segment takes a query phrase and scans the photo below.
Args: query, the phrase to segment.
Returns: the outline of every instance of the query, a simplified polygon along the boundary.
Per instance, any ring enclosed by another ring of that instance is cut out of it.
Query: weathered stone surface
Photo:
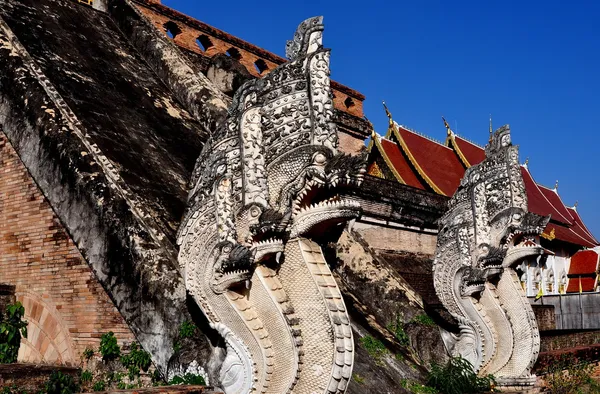
[[[18,2],[7,0],[0,3],[0,69],[0,124],[25,165],[40,187],[106,290],[144,347],[152,353],[154,360],[164,371],[172,353],[172,344],[180,322],[189,317],[186,305],[186,293],[175,265],[176,251],[171,242],[185,203],[187,181],[201,147],[204,133],[201,126],[171,98],[171,94],[121,34],[107,15],[68,1],[50,0]],[[198,348],[197,357],[208,356],[210,349],[206,342]]]

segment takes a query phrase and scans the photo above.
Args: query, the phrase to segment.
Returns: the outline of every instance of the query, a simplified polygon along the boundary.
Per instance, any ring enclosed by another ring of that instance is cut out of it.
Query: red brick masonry
[[[28,338],[23,340],[19,353],[19,362],[65,365],[80,365],[82,351],[89,346],[97,349],[102,333],[113,331],[121,344],[134,340],[134,336],[87,264],[3,133],[0,132],[0,282],[16,286],[16,298],[23,303],[28,323]]]

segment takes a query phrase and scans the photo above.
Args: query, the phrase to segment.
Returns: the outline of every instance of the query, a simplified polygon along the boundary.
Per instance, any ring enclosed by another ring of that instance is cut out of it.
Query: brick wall
[[[14,285],[16,298],[23,303],[28,323],[28,338],[23,340],[19,353],[19,361],[24,362],[67,365],[78,365],[81,361],[81,353],[88,346],[98,349],[101,334],[112,330],[121,344],[134,340],[134,336],[98,281],[29,174],[4,134],[0,132],[0,278],[3,283]]]

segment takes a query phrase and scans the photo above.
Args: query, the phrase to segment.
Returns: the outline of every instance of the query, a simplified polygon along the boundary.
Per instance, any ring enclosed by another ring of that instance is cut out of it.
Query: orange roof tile
[[[598,268],[599,256],[597,252],[593,250],[583,250],[577,252],[571,257],[568,275],[576,275],[595,274]]]
[[[450,148],[406,129],[401,126],[394,127],[394,136],[397,138],[404,153],[408,158],[418,173],[433,190],[439,194],[450,196],[454,194],[460,183],[460,181],[464,174],[465,170],[454,151]]]
[[[586,292],[590,292],[595,291],[596,283],[596,278],[583,277],[581,278],[577,277],[575,278],[570,278],[568,284],[567,289],[567,293],[576,293],[580,292],[580,282],[581,284],[581,291]]]

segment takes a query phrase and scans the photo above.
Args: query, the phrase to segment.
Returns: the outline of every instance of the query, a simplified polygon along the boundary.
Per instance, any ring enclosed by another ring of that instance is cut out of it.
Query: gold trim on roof
[[[472,166],[469,162],[456,142],[454,133],[453,133],[448,136],[447,142],[448,141],[449,141],[452,148],[459,157],[462,163],[468,168]]]
[[[387,155],[384,148],[379,140],[379,136],[376,136],[373,140],[385,162],[392,173],[400,183],[405,184],[407,184],[401,176],[397,171],[394,166],[390,159]]]
[[[406,143],[402,137],[397,126],[394,122],[392,126],[394,135],[400,144],[404,152],[407,156],[419,174],[435,192],[442,195],[447,196],[429,177],[425,172],[420,166],[417,161],[412,154]]]

